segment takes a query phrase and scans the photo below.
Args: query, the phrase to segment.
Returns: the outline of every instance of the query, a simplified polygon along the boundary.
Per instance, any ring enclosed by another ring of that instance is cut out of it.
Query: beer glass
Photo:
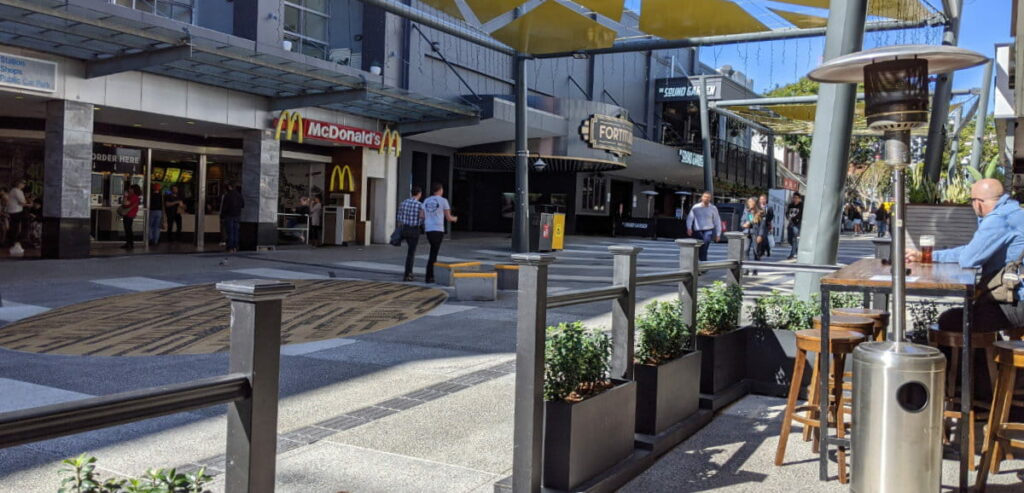
[[[935,243],[935,237],[932,235],[923,235],[920,237],[921,259],[921,263],[929,264],[932,263],[932,256]]]

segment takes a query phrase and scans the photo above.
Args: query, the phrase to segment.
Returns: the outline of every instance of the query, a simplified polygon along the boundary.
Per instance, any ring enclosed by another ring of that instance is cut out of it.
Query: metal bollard
[[[275,485],[279,388],[279,370],[282,312],[282,300],[296,288],[292,283],[268,280],[243,280],[218,283],[215,287],[231,301],[230,349],[229,372],[249,375],[251,392],[248,398],[228,405],[225,489],[226,493],[273,493]]]
[[[643,248],[627,245],[613,245],[608,248],[614,257],[613,285],[626,287],[626,294],[620,297],[612,302],[612,350],[611,373],[612,377],[628,380],[633,379],[635,333],[634,328],[635,321],[637,257]]]

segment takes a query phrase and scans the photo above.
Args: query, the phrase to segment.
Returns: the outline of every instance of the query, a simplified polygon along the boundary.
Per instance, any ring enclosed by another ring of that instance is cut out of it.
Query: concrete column
[[[274,139],[271,131],[267,130],[246,131],[243,142],[242,193],[245,205],[242,211],[242,221],[240,231],[240,248],[246,250],[255,250],[257,246],[275,245],[277,241],[277,216],[279,189],[280,159],[280,142]]]
[[[235,35],[262,44],[271,45],[281,48],[283,39],[283,9],[281,0],[247,0],[234,2],[233,21],[233,30]]]
[[[92,104],[61,100],[47,102],[45,130],[42,255],[47,258],[79,258],[88,256],[90,249],[90,200],[94,109]]]
[[[818,107],[823,110],[816,113],[805,201],[805,210],[800,239],[798,262],[804,264],[836,264],[839,240],[839,221],[844,184],[847,172],[856,88],[854,84],[821,84]],[[850,0],[834,5],[830,12],[827,26],[824,59],[828,60],[860,50],[862,46],[867,0]],[[817,290],[821,274],[796,273],[795,293],[805,300]]]
[[[612,351],[611,374],[613,378],[618,378],[629,380],[633,379],[635,335],[636,281],[637,257],[644,248],[628,245],[614,245],[609,247],[609,251],[613,256],[614,260],[613,277],[613,285],[626,287],[626,294],[612,301]]]
[[[936,74],[935,88],[931,106],[932,110],[925,154],[925,175],[927,180],[937,183],[940,177],[941,159],[947,137],[945,130],[947,122],[953,84],[953,72]],[[958,41],[963,0],[943,0],[943,9],[948,19],[944,28],[942,44],[948,46],[958,46]]]

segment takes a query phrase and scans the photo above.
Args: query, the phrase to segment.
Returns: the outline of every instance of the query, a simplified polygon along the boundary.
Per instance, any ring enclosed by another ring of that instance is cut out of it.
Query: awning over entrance
[[[366,78],[369,74],[362,71],[226,34],[98,0],[0,0],[0,43],[85,61],[85,78],[99,77],[127,71],[142,71],[255,94],[271,99],[271,110],[317,106],[398,123],[472,118],[477,115],[477,108],[390,87]]]

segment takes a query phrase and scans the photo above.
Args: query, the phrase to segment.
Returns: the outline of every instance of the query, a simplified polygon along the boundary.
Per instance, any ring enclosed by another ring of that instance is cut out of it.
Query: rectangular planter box
[[[634,448],[634,433],[636,409],[636,383],[631,381],[613,380],[615,387],[578,403],[559,401],[545,403],[544,463],[543,473],[544,485],[548,488],[567,491],[603,473],[631,455]]]
[[[795,336],[793,331],[751,327],[747,332],[747,378],[750,384],[750,389],[752,393],[787,398],[792,375],[796,352]],[[810,371],[805,371],[803,381],[805,387],[810,381]],[[809,369],[811,361],[806,361]]]
[[[636,365],[634,371],[637,389],[636,433],[656,435],[695,413],[699,406],[699,387],[701,359],[701,352],[695,351],[658,366]]]
[[[721,392],[741,382],[746,376],[746,345],[749,327],[744,327],[725,334],[714,336],[696,335],[696,349],[702,353],[700,384],[700,390],[702,394],[713,395]]]

